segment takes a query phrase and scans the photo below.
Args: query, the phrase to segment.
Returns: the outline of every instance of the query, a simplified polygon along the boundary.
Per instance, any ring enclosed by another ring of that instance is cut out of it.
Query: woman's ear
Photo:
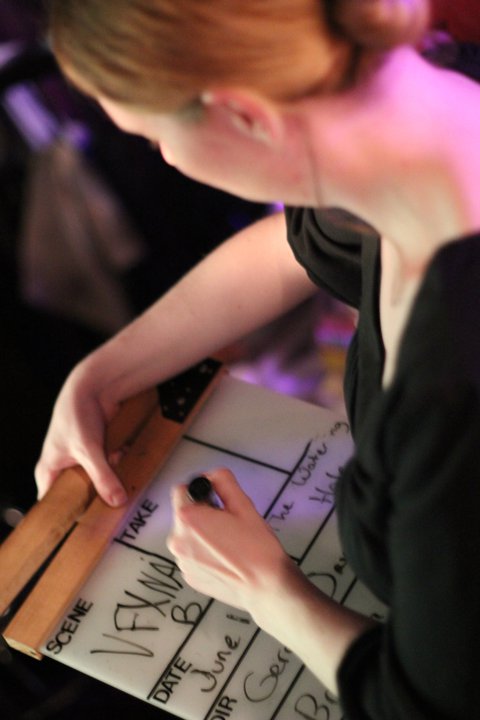
[[[280,108],[271,102],[249,91],[234,89],[223,88],[206,91],[201,96],[201,101],[204,106],[219,122],[227,124],[229,130],[233,129],[236,132],[257,142],[271,146],[278,144],[283,139],[283,121]]]

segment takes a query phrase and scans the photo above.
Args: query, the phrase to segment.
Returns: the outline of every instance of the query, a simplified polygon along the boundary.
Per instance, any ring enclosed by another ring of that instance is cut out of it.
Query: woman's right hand
[[[75,367],[67,379],[57,399],[39,460],[35,469],[35,476],[40,500],[56,480],[62,470],[77,465],[82,466],[91,480],[97,492],[108,505],[115,507],[123,504],[127,499],[125,491],[105,454],[104,443],[106,426],[118,410],[118,403],[110,401],[102,390],[101,380],[95,376],[95,372],[88,358]]]

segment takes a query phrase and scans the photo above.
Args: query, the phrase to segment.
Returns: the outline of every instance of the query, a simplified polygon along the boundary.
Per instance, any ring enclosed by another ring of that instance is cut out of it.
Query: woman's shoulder
[[[378,245],[379,239],[378,233],[368,224],[345,210],[337,208],[295,208],[287,207],[285,211],[287,223],[288,240],[297,259],[305,268],[313,281],[338,299],[358,309],[360,303],[362,284],[362,249],[367,242]]]

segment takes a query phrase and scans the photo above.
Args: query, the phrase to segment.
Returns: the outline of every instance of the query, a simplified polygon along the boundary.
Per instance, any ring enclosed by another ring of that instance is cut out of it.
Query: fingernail
[[[119,507],[126,503],[127,499],[127,495],[123,489],[118,489],[113,492],[110,496],[110,504],[114,507]]]

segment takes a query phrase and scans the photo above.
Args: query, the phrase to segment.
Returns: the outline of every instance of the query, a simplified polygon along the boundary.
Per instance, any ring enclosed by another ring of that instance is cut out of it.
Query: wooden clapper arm
[[[90,575],[142,492],[147,487],[217,383],[222,374],[222,366],[217,360],[206,360],[185,373],[126,402],[107,429],[106,447],[109,452],[128,446],[116,470],[128,494],[128,503],[117,509],[110,508],[95,493],[86,473],[78,466],[63,472],[43,499],[35,504],[18,526],[0,546],[0,616],[4,614],[25,586],[69,533],[36,584],[5,629],[4,638],[10,646],[38,659],[42,657],[41,648],[52,630],[76,597],[77,592]]]

